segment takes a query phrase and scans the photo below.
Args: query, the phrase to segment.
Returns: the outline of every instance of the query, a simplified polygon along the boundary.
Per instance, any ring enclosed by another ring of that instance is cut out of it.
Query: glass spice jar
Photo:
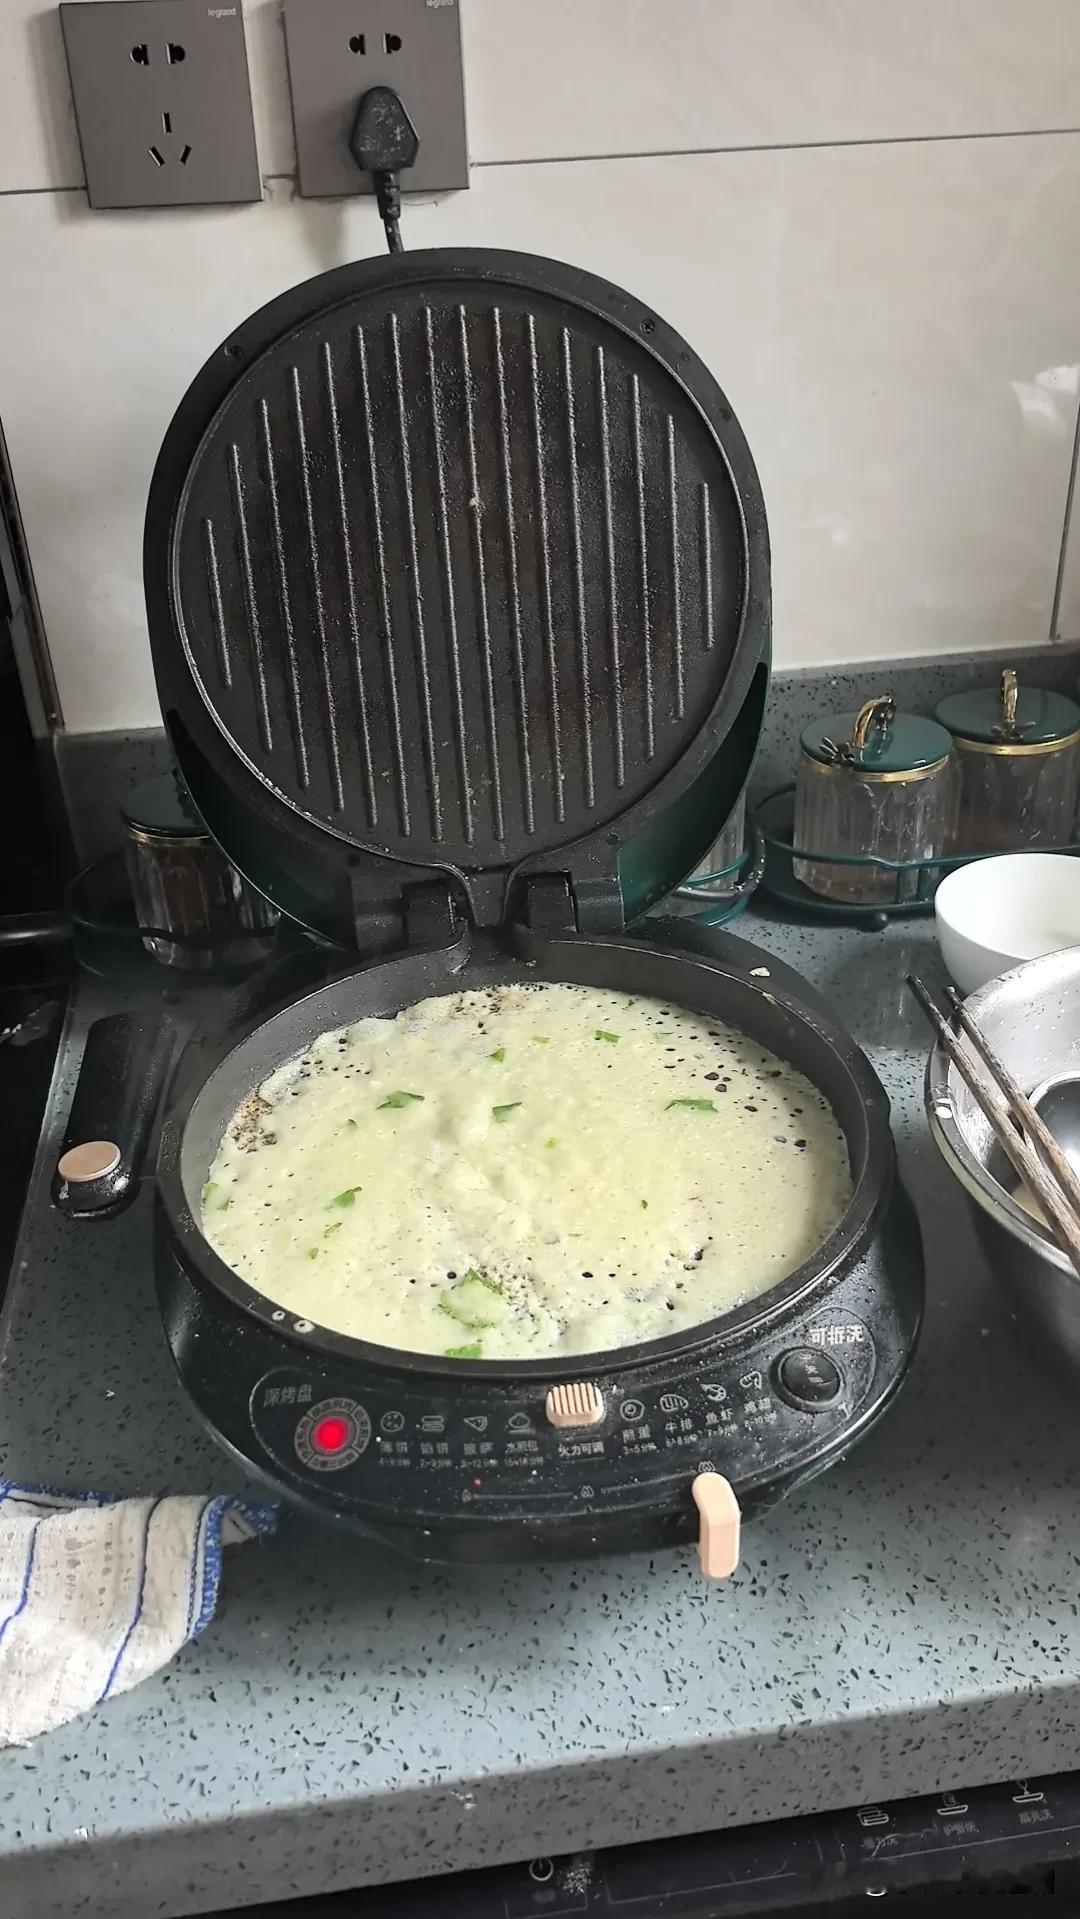
[[[1065,846],[1074,838],[1080,790],[1080,706],[1065,695],[1019,684],[1014,669],[1004,669],[998,686],[947,696],[938,703],[934,716],[951,734],[957,753],[962,788],[955,846],[958,852],[985,853]]]
[[[889,904],[918,894],[922,877],[917,865],[905,873],[871,863],[868,857],[895,862],[923,862],[942,857],[949,849],[954,829],[958,792],[957,770],[949,733],[932,719],[897,711],[891,695],[870,699],[855,713],[843,713],[808,726],[802,733],[796,784],[794,844],[804,854],[818,856],[794,858],[794,876],[810,890],[829,900],[855,904]]]
[[[743,792],[721,831],[699,863],[682,884],[684,888],[691,889],[697,884],[713,882],[718,889],[725,888],[733,890],[739,878],[739,870],[746,853],[746,800]]]
[[[276,908],[244,880],[217,847],[176,775],[164,775],[141,784],[130,794],[122,809],[127,836],[125,854],[138,924],[148,930],[142,944],[160,963],[189,971],[240,970],[259,964],[271,953],[280,916]]]

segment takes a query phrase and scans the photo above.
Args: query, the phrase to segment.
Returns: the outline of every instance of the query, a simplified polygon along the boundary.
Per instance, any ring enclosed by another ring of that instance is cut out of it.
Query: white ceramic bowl
[[[935,895],[937,935],[945,966],[962,993],[968,994],[1024,961],[1080,944],[1080,858],[1060,854],[1019,853],[977,860],[946,875]]]

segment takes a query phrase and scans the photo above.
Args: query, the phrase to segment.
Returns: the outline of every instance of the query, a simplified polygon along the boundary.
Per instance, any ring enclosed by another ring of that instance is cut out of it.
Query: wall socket
[[[303,197],[329,197],[371,193],[372,179],[358,168],[348,144],[360,97],[373,85],[389,85],[400,94],[420,137],[416,162],[400,177],[403,191],[438,191],[465,188],[469,183],[460,16],[457,0],[284,0],[284,18],[300,188]]]
[[[198,0],[80,0],[59,6],[90,204],[95,209],[174,206],[258,201],[262,194],[255,140],[241,0],[224,5]]]

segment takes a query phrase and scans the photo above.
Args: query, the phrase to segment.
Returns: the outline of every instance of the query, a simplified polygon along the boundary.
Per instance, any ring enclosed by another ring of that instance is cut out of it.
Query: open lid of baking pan
[[[567,265],[507,252],[447,250],[387,256],[330,272],[286,293],[244,323],[203,368],[176,413],[157,462],[147,511],[144,570],[155,670],[166,724],[199,809],[233,861],[286,910],[343,943],[364,942],[409,886],[434,875],[449,883],[461,916],[488,927],[508,917],[526,874],[563,874],[582,928],[622,923],[621,851],[668,815],[682,842],[650,889],[657,895],[689,869],[746,780],[760,722],[769,636],[768,537],[758,479],[742,433],[719,387],[682,339],[631,296]]]

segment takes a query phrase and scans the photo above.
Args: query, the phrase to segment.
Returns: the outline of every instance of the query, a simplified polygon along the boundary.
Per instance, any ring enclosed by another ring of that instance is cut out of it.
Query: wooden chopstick
[[[994,1080],[987,1082],[980,1073],[980,1061],[971,1057],[937,1007],[924,983],[914,975],[908,975],[908,985],[942,1046],[970,1090],[1015,1171],[1036,1196],[1059,1243],[1080,1277],[1080,1220],[1057,1183],[1018,1128],[1019,1117],[1006,1102],[1004,1091]]]
[[[965,1036],[979,1054],[1029,1134],[1032,1142],[1051,1170],[1069,1201],[1075,1217],[1080,1221],[1080,1178],[1048,1127],[1001,1058],[991,1046],[955,987],[948,986],[945,997]]]

